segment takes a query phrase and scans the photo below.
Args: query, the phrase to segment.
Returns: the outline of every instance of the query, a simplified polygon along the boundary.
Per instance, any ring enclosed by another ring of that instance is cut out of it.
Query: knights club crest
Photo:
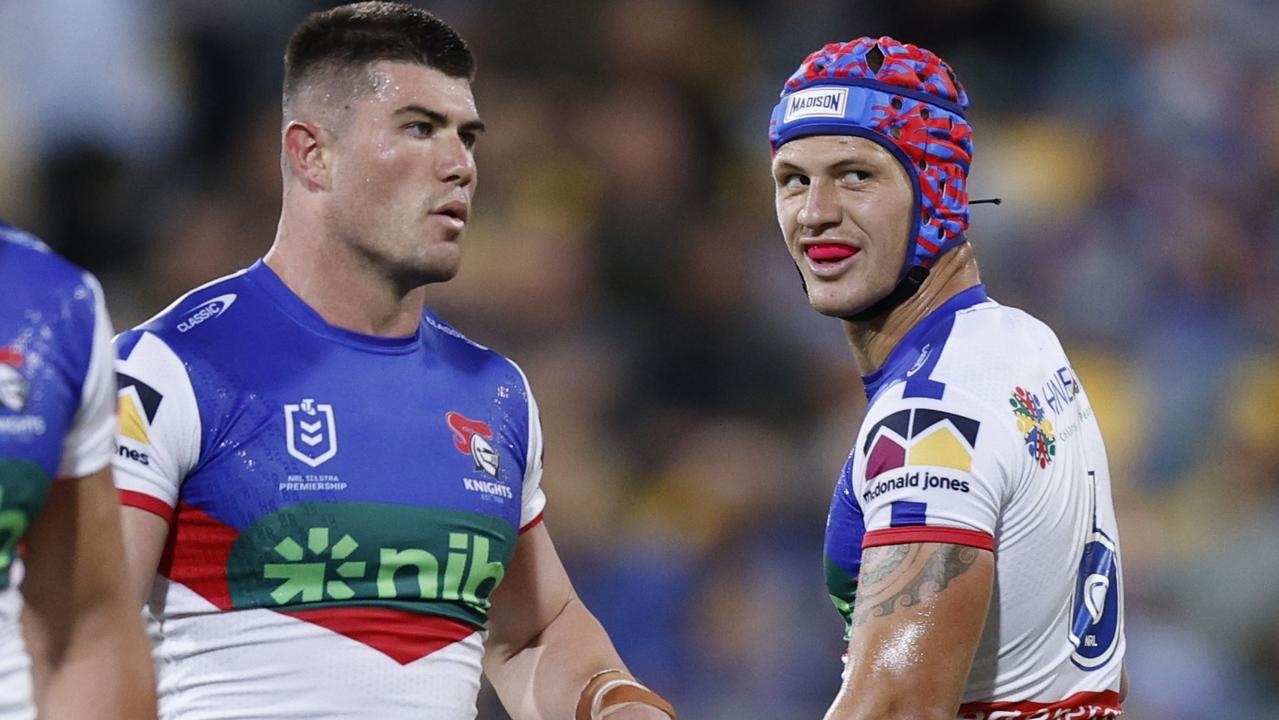
[[[30,391],[30,383],[23,375],[22,370],[25,360],[23,353],[15,346],[0,347],[0,407],[6,408],[15,413],[20,413],[24,411]]]
[[[317,467],[337,454],[337,438],[334,414],[332,404],[317,404],[313,398],[307,398],[296,404],[284,404],[287,450],[290,455],[311,467]]]
[[[481,421],[472,420],[456,412],[451,411],[446,414],[446,421],[454,436],[454,445],[458,451],[472,457],[475,471],[482,471],[498,479],[500,456],[488,441],[493,440],[493,433],[489,425]]]

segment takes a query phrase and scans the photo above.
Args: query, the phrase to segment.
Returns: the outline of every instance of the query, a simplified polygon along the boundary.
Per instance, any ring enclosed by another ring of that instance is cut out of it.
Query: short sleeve
[[[523,479],[520,529],[521,533],[530,529],[541,521],[546,503],[546,497],[541,485],[543,470],[544,455],[543,436],[538,406],[526,378],[525,380],[529,411],[528,428],[528,443],[525,474]]]
[[[57,474],[58,478],[77,478],[87,476],[109,465],[115,449],[116,419],[113,404],[113,371],[114,351],[111,344],[112,328],[101,287],[93,276],[85,273],[85,286],[94,295],[91,347],[87,369],[81,389],[79,405],[63,443]]]
[[[918,398],[887,400],[869,421],[870,428],[861,441],[855,491],[866,520],[866,532],[862,547],[921,542],[949,543],[993,550],[1001,509],[1014,475],[1010,462],[1017,456],[1005,426],[973,397],[954,387],[948,388],[944,399]]]
[[[116,345],[120,358],[117,362],[119,432],[118,437],[119,450],[114,461],[115,480],[122,504],[150,511],[170,521],[178,500],[181,483],[198,462],[201,433],[200,417],[194,391],[183,363],[162,339],[149,332],[132,331],[117,338]]]

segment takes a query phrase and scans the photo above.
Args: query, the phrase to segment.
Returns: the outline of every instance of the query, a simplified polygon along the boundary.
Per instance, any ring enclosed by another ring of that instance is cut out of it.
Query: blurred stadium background
[[[1262,0],[923,0],[919,2],[663,0],[586,1],[449,0],[428,5],[470,40],[480,60],[475,92],[491,131],[479,147],[480,192],[461,277],[430,292],[433,306],[466,333],[521,362],[542,404],[547,440],[548,521],[580,590],[639,675],[674,699],[686,718],[819,718],[838,685],[841,624],[822,587],[820,544],[828,497],[864,408],[861,384],[837,323],[808,311],[773,218],[765,124],[782,82],[811,48],[864,34],[888,34],[932,48],[953,64],[970,92],[976,139],[972,197],[1002,196],[1005,205],[975,207],[970,234],[993,297],[1035,313],[1057,329],[1097,407],[1110,450],[1124,542],[1132,719],[1279,718],[1279,202],[1279,4]],[[31,229],[102,277],[118,328],[140,322],[192,286],[250,263],[271,243],[279,206],[278,135],[280,60],[289,30],[307,12],[334,4],[296,0],[0,0],[0,216]],[[505,717],[486,695],[480,717]]]

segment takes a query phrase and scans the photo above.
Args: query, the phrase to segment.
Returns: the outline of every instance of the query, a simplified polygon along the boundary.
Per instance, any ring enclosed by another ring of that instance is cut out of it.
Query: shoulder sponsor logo
[[[232,293],[219,296],[206,301],[198,306],[182,321],[178,323],[177,328],[179,332],[186,333],[206,321],[217,317],[229,309],[238,296]]]
[[[843,118],[846,110],[848,89],[840,87],[818,87],[796,92],[789,96],[783,122],[787,123],[800,119],[814,117]]]
[[[862,450],[866,457],[866,485],[860,497],[865,503],[891,491],[909,488],[928,490],[937,489],[968,493],[971,489],[966,475],[972,471],[972,459],[980,426],[978,421],[959,415],[937,410],[919,408],[898,411],[877,422],[867,434]],[[957,471],[948,473],[909,469],[922,466]],[[879,477],[891,473],[885,478]]]
[[[284,409],[286,425],[286,448],[290,455],[311,467],[317,467],[335,456],[338,448],[334,409],[331,404],[317,404],[313,398],[307,398],[296,404],[285,404]]]
[[[0,406],[14,413],[21,413],[25,409],[30,390],[30,383],[22,373],[22,369],[25,363],[25,356],[18,347],[13,346],[0,347]]]
[[[121,437],[135,441],[143,445],[151,445],[150,431],[163,398],[162,394],[146,383],[125,373],[117,373],[119,433]],[[126,456],[122,447],[121,456]]]
[[[1030,456],[1042,469],[1047,467],[1055,456],[1056,450],[1056,440],[1052,422],[1045,417],[1044,407],[1037,395],[1018,386],[1014,391],[1009,401],[1028,452]]]

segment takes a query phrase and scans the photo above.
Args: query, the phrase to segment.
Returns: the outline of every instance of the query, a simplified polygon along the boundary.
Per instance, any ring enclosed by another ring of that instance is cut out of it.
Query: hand
[[[607,709],[599,716],[599,720],[672,720],[666,713],[651,706],[634,703],[626,704]]]

